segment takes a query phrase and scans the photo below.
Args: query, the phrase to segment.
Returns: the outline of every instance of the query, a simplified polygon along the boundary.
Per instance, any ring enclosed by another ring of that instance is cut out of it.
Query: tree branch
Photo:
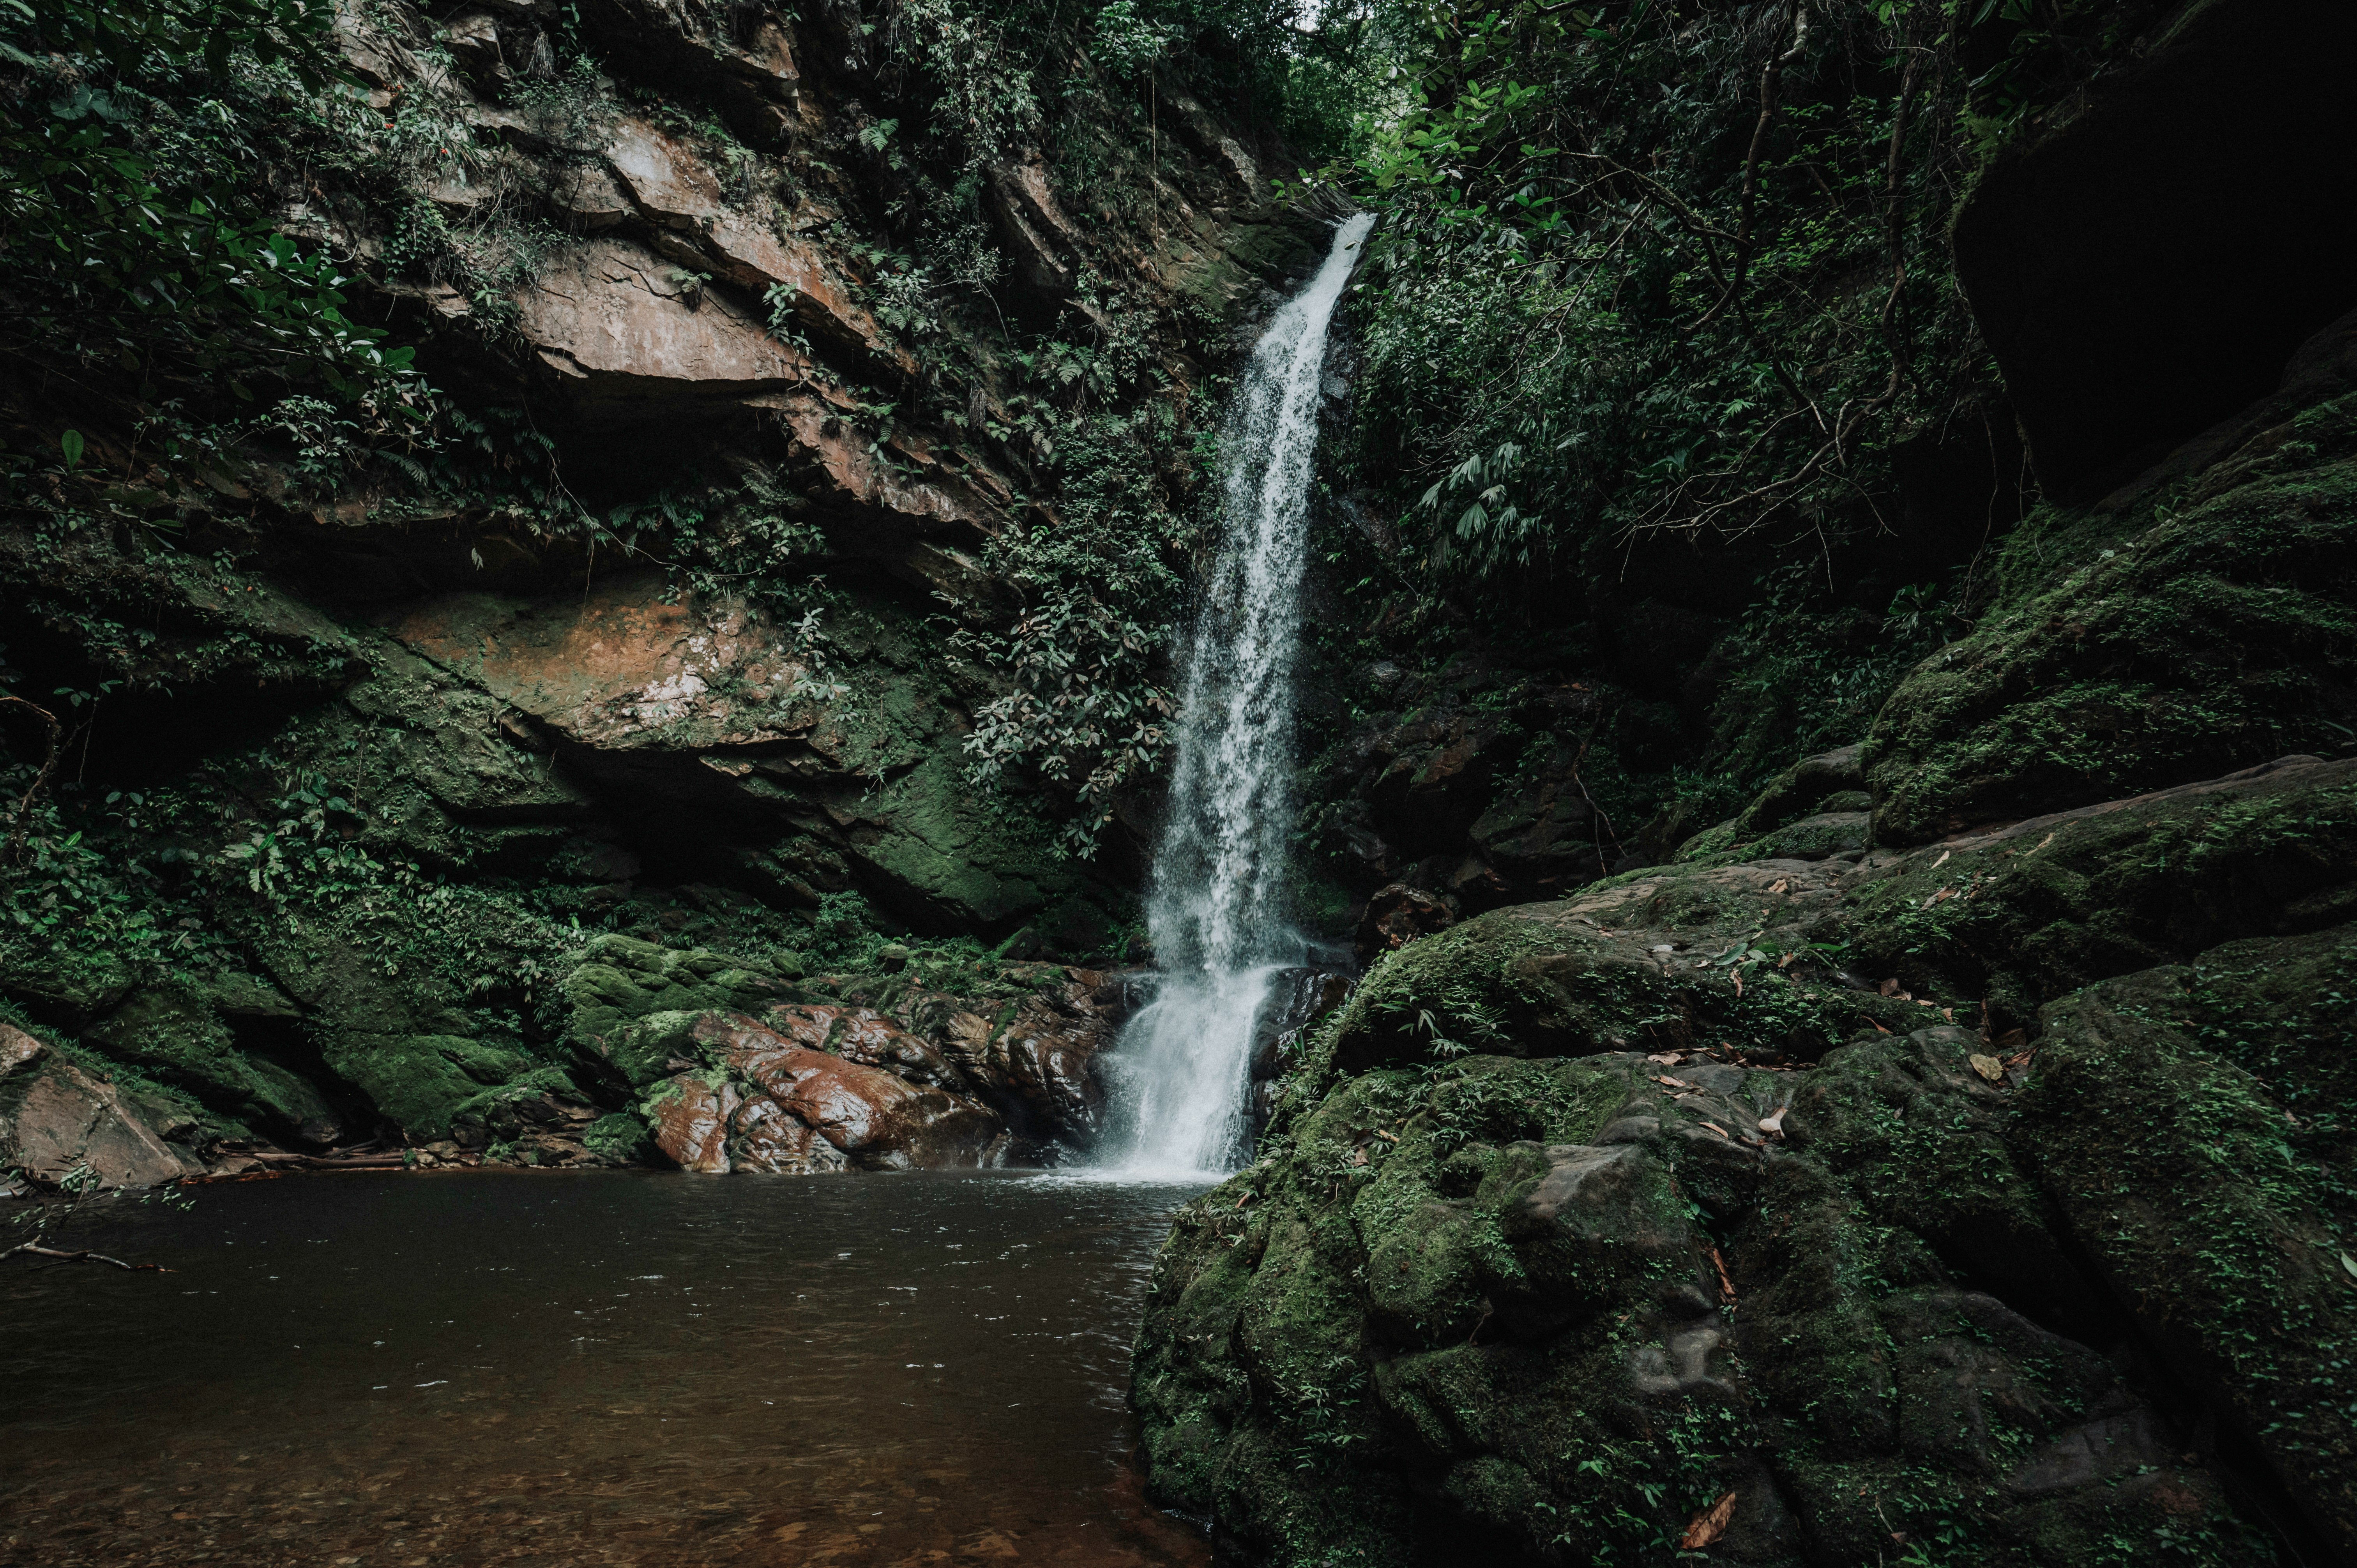
[[[11,705],[21,706],[38,717],[46,726],[46,755],[35,779],[17,804],[12,832],[3,859],[12,864],[21,853],[28,832],[32,806],[40,790],[46,784],[59,759],[61,725],[54,714],[24,698],[6,693],[0,693],[0,708]]]
[[[1767,135],[1778,108],[1778,91],[1783,69],[1800,55],[1807,38],[1806,0],[1793,0],[1791,8],[1792,43],[1782,53],[1772,55],[1763,69],[1760,84],[1760,110],[1746,156],[1730,276],[1721,297],[1695,327],[1695,332],[1706,325],[1734,300],[1743,286],[1752,250],[1759,166]]]
[[[70,1261],[84,1261],[106,1264],[130,1272],[177,1272],[155,1263],[133,1263],[89,1250],[61,1250],[49,1248],[34,1241],[25,1241],[0,1252],[0,1262],[20,1254]]]

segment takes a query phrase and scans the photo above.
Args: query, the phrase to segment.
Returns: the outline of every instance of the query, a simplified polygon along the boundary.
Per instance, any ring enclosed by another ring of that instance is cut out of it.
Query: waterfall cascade
[[[1162,978],[1155,998],[1131,1021],[1107,1063],[1113,1111],[1101,1163],[1128,1174],[1182,1176],[1230,1169],[1247,1151],[1250,1058],[1255,1026],[1278,972],[1299,960],[1304,944],[1287,918],[1281,889],[1294,804],[1290,799],[1300,581],[1307,550],[1308,498],[1329,322],[1372,221],[1363,214],[1342,222],[1319,272],[1275,316],[1246,366],[1223,441],[1227,465],[1222,536],[1186,651],[1168,817],[1154,858],[1146,918]]]

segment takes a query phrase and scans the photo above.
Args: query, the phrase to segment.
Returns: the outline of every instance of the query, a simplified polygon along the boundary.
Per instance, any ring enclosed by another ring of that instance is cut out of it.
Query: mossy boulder
[[[577,1048],[605,1063],[629,1087],[642,1088],[667,1075],[662,1063],[686,1043],[695,1015],[710,1011],[755,1013],[799,995],[786,976],[764,961],[698,949],[671,949],[622,935],[597,937],[579,951],[560,989],[569,1010],[568,1038]]]
[[[436,1139],[450,1136],[463,1116],[486,1095],[529,1074],[541,1065],[522,1049],[468,1036],[378,1033],[345,1029],[332,1036],[325,1050],[326,1061],[340,1077],[359,1087],[383,1115],[414,1138]]]
[[[2023,1142],[2077,1243],[2170,1367],[2193,1386],[2222,1428],[2211,1443],[2255,1452],[2273,1483],[2267,1501],[2288,1510],[2332,1558],[2357,1555],[2357,1203],[2352,1205],[2346,1119],[2352,1082],[2347,988],[2357,937],[2346,929],[2288,942],[2235,943],[2191,965],[2162,967],[2093,986],[2049,1006],[2023,1110]]]
[[[2140,499],[2123,516],[2041,513],[2010,538],[2007,552],[2044,564],[2037,586],[2007,601],[1910,674],[1882,708],[1866,751],[1878,843],[1920,843],[1984,822],[2021,818],[2201,779],[2290,752],[2339,750],[2357,723],[2357,394],[2313,406],[2209,472]],[[2055,573],[2054,556],[2076,568]]]
[[[1921,1024],[1912,1004],[1861,991],[1836,977],[1818,942],[1839,937],[1846,868],[1780,862],[1633,874],[1598,886],[1572,899],[1497,909],[1386,954],[1365,975],[1323,1047],[1338,1070],[1437,1059],[1467,1050],[1538,1056],[1720,1044],[1813,1058],[1871,1019],[1895,1028]]]
[[[1915,991],[1987,999],[2001,1029],[2027,1024],[2042,1003],[2104,977],[2188,958],[2226,940],[2318,929],[2357,916],[2357,762],[2294,757],[2235,776],[2030,820],[1991,832],[1962,836],[1862,867],[1850,880],[1842,918],[1853,938],[1850,966],[1862,974],[1896,976]]]
[[[164,1083],[185,1091],[224,1122],[223,1132],[241,1134],[253,1133],[317,1144],[334,1144],[344,1132],[347,1115],[312,1079],[251,1047],[242,1047],[215,992],[227,989],[231,1003],[252,1002],[254,993],[269,996],[278,1021],[292,1025],[295,1009],[256,980],[238,975],[239,983],[226,988],[170,981],[139,990],[111,1014],[83,1032],[83,1042]]]
[[[582,1133],[583,1147],[591,1156],[606,1164],[624,1165],[645,1164],[657,1153],[646,1122],[640,1115],[626,1112],[608,1113],[591,1122]]]
[[[1939,1542],[1946,1560],[2072,1567],[2106,1559],[2271,1563],[2276,1541],[2331,1552],[2353,1520],[2341,1380],[2357,1278],[2340,1258],[2353,1217],[2350,1167],[2357,764],[2295,759],[1910,850],[1645,869],[1554,903],[1496,909],[1386,954],[1278,1079],[1272,1137],[1254,1168],[1182,1213],[1155,1281],[1133,1385],[1153,1486],[1277,1563],[1653,1560],[1719,1498],[1736,1498],[1714,1559],[1850,1565],[1907,1541]],[[1551,1191],[1588,1204],[1534,1219]]]
[[[1430,1069],[1378,1067],[1340,1084],[1254,1167],[1183,1209],[1156,1272],[1132,1382],[1151,1485],[1167,1501],[1210,1517],[1272,1563],[1667,1561],[1689,1527],[1732,1496],[1712,1559],[1758,1563],[1869,1563],[1894,1535],[1937,1541],[1956,1560],[2079,1568],[2095,1551],[2184,1552],[2189,1562],[2265,1563],[2211,1471],[2187,1460],[2170,1416],[2072,1327],[2100,1339],[2104,1306],[2050,1233],[2043,1198],[2007,1150],[2007,1097],[1968,1067],[1975,1038],[1947,1026],[1840,1047],[1811,1073],[1754,1069],[1663,1051],[1539,1060],[1475,1056]]]
[[[1865,779],[1862,763],[1863,743],[1857,743],[1799,760],[1770,781],[1728,826],[1736,842],[1744,842],[1767,834],[1805,817],[1829,811],[1863,809],[1865,802],[1850,802],[1846,798],[1862,789]]]
[[[956,754],[942,749],[856,806],[858,819],[847,832],[846,855],[893,908],[906,910],[932,929],[1001,934],[1086,888],[1086,883],[1055,851],[1051,835],[1039,823],[1017,816],[974,789]]]

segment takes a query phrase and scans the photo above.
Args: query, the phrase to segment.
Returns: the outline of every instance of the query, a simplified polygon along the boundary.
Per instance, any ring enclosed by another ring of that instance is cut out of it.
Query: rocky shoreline
[[[959,996],[888,972],[864,977],[789,977],[761,961],[612,937],[591,943],[562,983],[571,1011],[572,1079],[483,1090],[440,1118],[357,1145],[323,1142],[291,1148],[221,1134],[148,1086],[114,1082],[104,1063],[7,1027],[0,1036],[0,1157],[35,1188],[98,1192],[288,1170],[662,1164],[701,1174],[976,1167],[1052,1162],[1058,1147],[1085,1148],[1103,1107],[1094,1064],[1133,1004],[1134,977],[1051,965],[1006,965],[988,996]]]

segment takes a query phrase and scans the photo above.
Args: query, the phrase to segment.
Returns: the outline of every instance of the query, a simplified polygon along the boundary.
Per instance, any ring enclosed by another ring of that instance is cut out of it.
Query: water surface
[[[1039,1564],[1169,1568],[1210,1562],[1200,1534],[1144,1503],[1125,1457],[1125,1360],[1153,1252],[1184,1189],[957,1173],[712,1181],[633,1171],[317,1176],[202,1188],[188,1213],[114,1202],[78,1215],[64,1240],[174,1268],[166,1275],[14,1260],[0,1270],[0,1563],[72,1568],[155,1563],[348,1564]]]

